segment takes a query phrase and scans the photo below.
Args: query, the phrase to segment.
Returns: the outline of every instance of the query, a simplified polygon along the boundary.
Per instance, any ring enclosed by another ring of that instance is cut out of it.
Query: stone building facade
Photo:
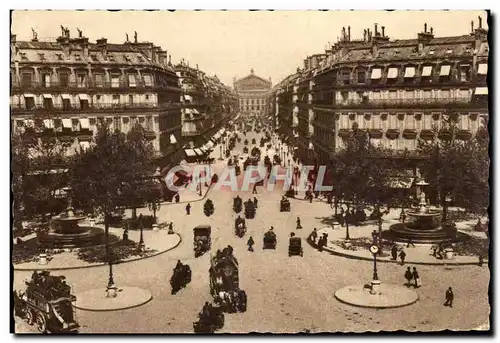
[[[266,111],[268,94],[271,89],[271,79],[266,80],[256,75],[255,74],[253,69],[251,69],[250,75],[238,80],[235,79],[233,83],[233,87],[238,96],[239,108],[242,113],[246,112],[264,114]]]

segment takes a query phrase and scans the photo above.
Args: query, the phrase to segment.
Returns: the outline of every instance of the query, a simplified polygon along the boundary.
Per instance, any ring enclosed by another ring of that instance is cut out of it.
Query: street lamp
[[[219,160],[220,160],[224,159],[222,157],[222,148],[223,150],[222,145],[218,146],[220,147],[220,155]]]
[[[373,257],[374,264],[373,269],[373,279],[374,281],[378,281],[379,280],[377,270],[377,255],[379,252],[379,246],[375,244],[375,241],[370,247],[370,252],[372,253]]]

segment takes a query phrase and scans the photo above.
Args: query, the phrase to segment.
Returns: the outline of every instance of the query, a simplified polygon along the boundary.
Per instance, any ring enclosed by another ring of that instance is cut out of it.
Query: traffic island
[[[339,289],[335,294],[335,298],[341,302],[347,304],[360,307],[381,309],[401,307],[411,305],[418,301],[419,297],[415,291],[404,286],[380,283],[373,285],[374,280],[371,285],[364,285],[360,284],[352,285]]]
[[[117,287],[113,295],[105,288],[93,289],[76,295],[76,300],[74,303],[74,307],[81,310],[90,311],[113,311],[129,309],[143,305],[147,303],[152,299],[152,295],[148,290],[136,287]]]

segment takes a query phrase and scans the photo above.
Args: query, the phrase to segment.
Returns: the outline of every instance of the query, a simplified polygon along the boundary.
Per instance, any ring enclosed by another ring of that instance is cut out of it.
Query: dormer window
[[[446,52],[448,54],[449,54],[453,53],[453,49],[452,48],[448,48]]]
[[[115,59],[113,55],[109,55],[108,58],[109,61],[114,62],[115,62]]]
[[[97,56],[96,54],[92,54],[90,55],[92,60],[93,61],[97,62],[98,61]]]
[[[131,60],[129,56],[127,55],[124,56],[125,61],[130,62]]]
[[[138,61],[140,62],[144,62],[144,60],[142,56],[137,56]]]
[[[434,51],[436,50],[432,49],[430,50],[429,51],[429,55],[432,55],[436,52]]]
[[[81,60],[81,56],[79,54],[75,54],[75,56],[74,54],[75,60],[80,61]]]
[[[44,61],[45,59],[44,53],[38,53],[39,57],[41,61]]]
[[[25,61],[29,60],[28,59],[26,55],[26,53],[20,53],[21,60]]]
[[[57,54],[56,55],[58,59],[59,60],[63,60],[63,54],[59,54],[61,53]]]
[[[470,76],[471,66],[467,64],[463,64],[459,66],[459,79],[461,82],[465,82],[470,81]]]

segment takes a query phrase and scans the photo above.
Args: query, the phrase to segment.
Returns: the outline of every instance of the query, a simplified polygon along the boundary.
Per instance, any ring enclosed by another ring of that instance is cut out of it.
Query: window
[[[423,129],[429,130],[432,129],[432,115],[427,113],[423,115],[424,122]]]
[[[359,129],[364,129],[365,127],[365,123],[364,114],[358,114],[356,120]]]
[[[78,74],[77,77],[77,87],[80,88],[85,88],[86,86],[86,74]]]
[[[90,55],[92,60],[92,61],[97,62],[98,61],[97,56],[96,54],[92,54]]]
[[[417,146],[417,140],[415,139],[407,139],[405,142],[406,149],[412,151],[416,150]]]
[[[104,74],[98,73],[96,74],[94,74],[94,78],[96,87],[103,87],[104,83]]]
[[[144,60],[142,56],[137,56],[137,58],[139,62],[143,62]]]
[[[43,99],[43,103],[44,109],[48,109],[49,110],[53,109],[53,104],[52,97],[50,96],[44,96]]]
[[[461,65],[459,68],[459,79],[461,82],[465,82],[470,81],[470,73],[471,69],[470,65]]]
[[[56,53],[56,55],[58,59],[59,60],[61,60],[59,61],[63,60],[63,54],[58,53],[57,55]]]
[[[146,100],[149,100],[150,99],[148,94],[146,94],[145,97]]]
[[[34,97],[26,97],[25,95],[25,103],[26,109],[28,109],[29,110],[34,108],[35,106],[35,104]]]
[[[459,120],[459,125],[460,129],[465,130],[470,130],[470,118],[468,114],[461,114]]]
[[[129,95],[128,98],[128,102],[130,106],[132,106],[134,102],[133,99],[133,95]]]
[[[112,55],[108,55],[108,60],[112,62],[116,61],[115,60],[114,56]]]
[[[344,84],[349,84],[350,82],[350,78],[351,74],[350,70],[346,69],[345,69],[341,71],[341,80],[343,83]]]
[[[32,87],[32,74],[26,72],[21,74],[21,86],[24,87],[28,88]]]
[[[28,59],[26,55],[26,53],[20,53],[21,59],[21,60],[25,61],[29,60]]]
[[[136,87],[136,78],[134,74],[130,74],[128,75],[129,81],[129,87]]]
[[[48,88],[50,87],[51,75],[48,73],[44,73],[46,74],[42,74],[43,86],[44,88]]]
[[[415,116],[413,115],[407,115],[406,118],[405,122],[404,120],[405,128],[408,129],[412,130],[416,129],[415,124]]]
[[[80,99],[80,109],[85,110],[89,109],[89,103],[88,99]]]
[[[459,92],[459,96],[460,98],[465,100],[465,99],[469,98],[469,94],[470,94],[468,89],[460,89]]]
[[[441,94],[440,94],[442,99],[449,99],[451,96],[451,94],[450,90],[441,90]]]
[[[357,82],[361,84],[364,83],[365,83],[366,77],[366,71],[364,70],[358,70],[357,73]]]
[[[345,103],[346,102],[348,102],[348,92],[346,91],[342,91],[344,92],[340,92],[341,100],[341,101]]]
[[[414,91],[412,90],[409,90],[405,91],[405,99],[414,99]]]
[[[75,60],[80,61],[81,60],[81,56],[79,54],[75,54],[75,56],[74,54]]]
[[[423,97],[424,99],[428,99],[428,100],[432,99],[432,90],[424,90],[423,93]]]
[[[113,95],[112,100],[113,105],[117,105],[120,104],[120,95]]]
[[[68,87],[69,83],[69,74],[67,73],[61,73],[59,74],[59,78],[60,86],[63,87]]]
[[[39,57],[41,61],[44,61],[45,59],[44,53],[38,53]]]
[[[340,122],[340,128],[343,129],[350,129],[349,124],[349,118],[347,113],[343,113],[340,117],[341,121]]]
[[[390,100],[394,100],[398,99],[398,92],[396,91],[389,91],[389,98]]]
[[[381,95],[380,91],[373,91],[372,93],[371,91],[372,99],[373,100],[381,100]]]
[[[119,88],[120,84],[120,80],[119,75],[116,74],[111,76],[111,87],[114,88]]]
[[[146,74],[142,77],[144,78],[144,82],[146,87],[151,87],[153,86],[152,77],[151,75],[147,74]]]

